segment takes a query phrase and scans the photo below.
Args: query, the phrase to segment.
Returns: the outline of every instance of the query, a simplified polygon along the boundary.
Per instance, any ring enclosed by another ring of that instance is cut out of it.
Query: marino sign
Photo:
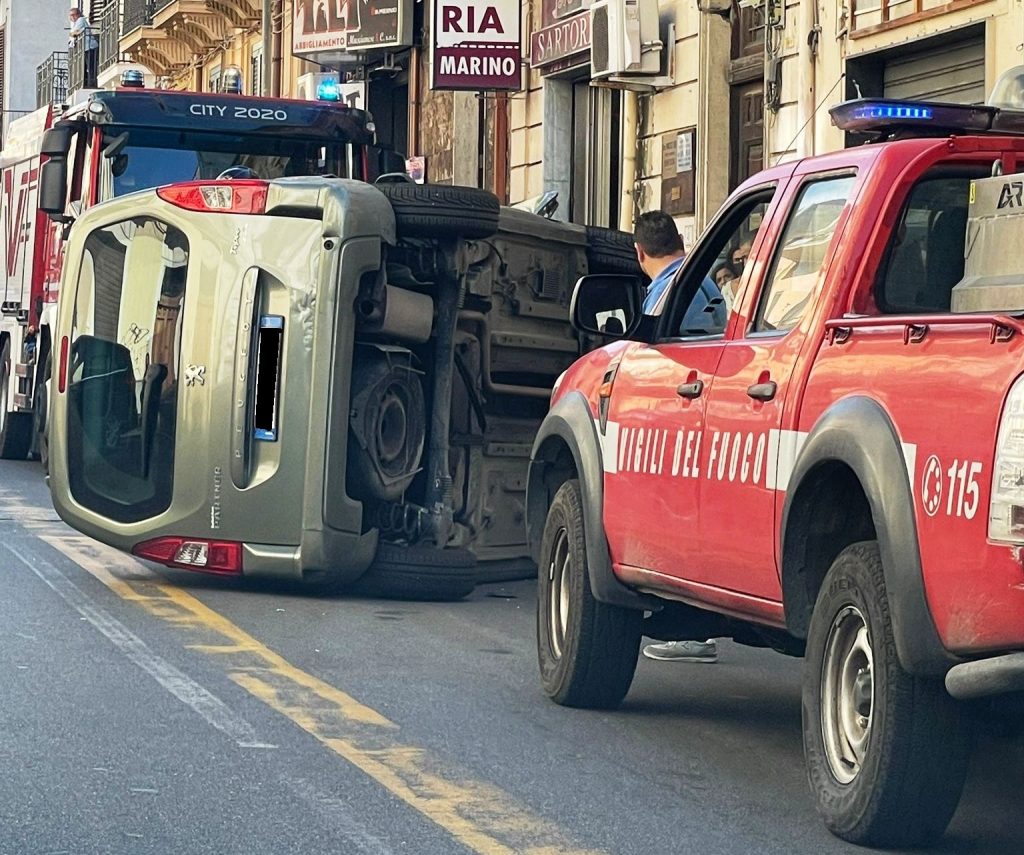
[[[451,0],[435,0],[432,34],[432,88],[456,90],[520,90],[521,84],[522,49],[521,32],[521,5],[519,0],[470,0],[466,2]]]

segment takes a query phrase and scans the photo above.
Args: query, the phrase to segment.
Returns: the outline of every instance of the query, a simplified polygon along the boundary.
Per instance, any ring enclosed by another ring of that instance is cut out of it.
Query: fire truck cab
[[[223,177],[267,179],[316,175],[368,179],[396,168],[388,152],[377,151],[371,165],[374,128],[368,113],[331,102],[282,100],[223,94],[125,89],[79,92],[65,109],[46,107],[12,123],[7,143],[0,155],[0,261],[0,459],[47,458],[46,427],[49,360],[67,225],[83,210],[106,200],[176,182]]]

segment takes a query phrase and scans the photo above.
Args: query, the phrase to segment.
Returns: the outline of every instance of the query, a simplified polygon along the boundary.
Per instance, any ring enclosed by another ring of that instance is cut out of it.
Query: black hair
[[[671,256],[684,250],[684,242],[672,218],[662,210],[656,210],[642,214],[637,218],[634,233],[634,242],[648,255],[655,258]]]
[[[727,270],[731,273],[733,278],[738,278],[735,268],[729,262],[724,262],[717,265],[713,270],[711,276],[711,278],[717,285],[718,273],[723,270]]]

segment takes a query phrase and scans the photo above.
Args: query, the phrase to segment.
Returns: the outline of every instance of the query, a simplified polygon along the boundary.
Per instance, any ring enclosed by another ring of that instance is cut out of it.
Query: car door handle
[[[747,395],[753,399],[766,402],[772,400],[775,396],[777,392],[777,384],[774,380],[748,386]]]
[[[677,394],[681,397],[691,400],[701,397],[704,387],[704,383],[701,379],[696,381],[682,384],[677,387]]]

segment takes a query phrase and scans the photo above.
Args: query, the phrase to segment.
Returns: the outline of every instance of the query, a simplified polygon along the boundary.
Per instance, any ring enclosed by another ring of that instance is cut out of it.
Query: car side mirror
[[[573,327],[578,331],[613,338],[626,338],[635,331],[642,317],[643,291],[641,280],[637,277],[625,275],[593,274],[582,277],[577,281],[570,306],[570,316]]]
[[[67,222],[66,212],[68,183],[67,178],[67,163],[64,157],[52,156],[42,166],[40,172],[38,199],[38,209],[47,215],[49,219],[58,222]]]

